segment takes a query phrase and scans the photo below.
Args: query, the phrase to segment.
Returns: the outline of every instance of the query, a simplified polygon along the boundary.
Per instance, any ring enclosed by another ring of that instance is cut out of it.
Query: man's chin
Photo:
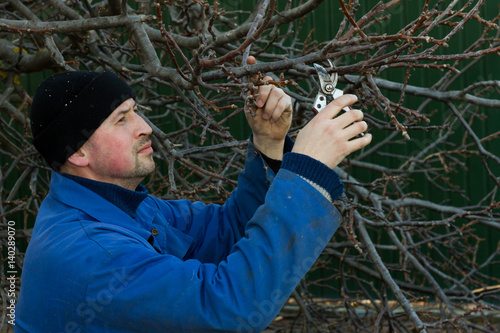
[[[132,175],[133,177],[140,178],[138,177],[144,178],[148,176],[154,172],[156,166],[152,158],[151,159],[151,160],[147,162],[140,163],[140,165],[137,165],[135,169],[133,170]]]
[[[149,162],[146,169],[147,175],[153,174],[152,173],[155,171],[156,165],[151,155],[151,159],[150,164]]]

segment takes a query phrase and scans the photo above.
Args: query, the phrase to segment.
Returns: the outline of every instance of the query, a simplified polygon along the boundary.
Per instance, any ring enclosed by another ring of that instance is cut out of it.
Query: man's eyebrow
[[[134,109],[137,107],[137,103],[136,103],[131,107],[133,108],[122,109],[117,111],[113,116],[114,119],[116,119]]]

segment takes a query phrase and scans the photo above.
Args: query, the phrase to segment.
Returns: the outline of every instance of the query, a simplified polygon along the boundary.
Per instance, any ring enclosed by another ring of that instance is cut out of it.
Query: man
[[[16,332],[259,332],[272,321],[302,277],[306,274],[342,220],[332,202],[342,194],[343,186],[333,169],[348,154],[367,145],[372,136],[355,137],[367,129],[362,112],[356,110],[336,116],[342,108],[355,102],[355,96],[346,95],[333,102],[303,128],[294,143],[286,136],[291,122],[290,98],[280,89],[267,86],[260,87],[255,118],[247,115],[253,134],[249,144],[245,168],[239,175],[238,187],[223,206],[192,203],[186,200],[163,201],[149,195],[140,183],[154,168],[150,137],[152,130],[136,112],[135,92],[122,80],[111,72],[67,72],[54,75],[42,83],[34,96],[31,117],[34,145],[53,169],[50,191],[40,208],[24,263],[21,290],[16,311]]]

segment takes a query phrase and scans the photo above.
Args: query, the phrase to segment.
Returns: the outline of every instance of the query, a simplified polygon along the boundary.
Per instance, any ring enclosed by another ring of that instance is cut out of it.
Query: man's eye
[[[121,117],[118,121],[118,123],[124,122],[125,121],[125,117]]]

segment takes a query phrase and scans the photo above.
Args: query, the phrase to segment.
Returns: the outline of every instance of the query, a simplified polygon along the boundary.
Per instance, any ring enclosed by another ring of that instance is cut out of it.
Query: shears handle
[[[326,95],[320,92],[319,92],[316,97],[313,107],[313,111],[317,114],[323,110],[327,105],[329,103]],[[343,95],[343,91],[339,89],[335,89],[331,95],[328,95],[329,96],[331,97],[331,101]],[[352,110],[352,106],[347,106],[342,109],[342,110],[346,112]],[[361,137],[364,136],[364,133],[360,133],[357,137]]]
[[[321,92],[318,93],[315,99],[313,107],[313,110],[316,114],[322,111],[327,105],[330,101],[328,101],[328,96],[332,100],[336,99],[341,96],[343,95],[343,91],[339,89],[335,89],[330,95],[326,95]],[[351,106],[347,106],[342,109],[346,112],[352,110]]]

